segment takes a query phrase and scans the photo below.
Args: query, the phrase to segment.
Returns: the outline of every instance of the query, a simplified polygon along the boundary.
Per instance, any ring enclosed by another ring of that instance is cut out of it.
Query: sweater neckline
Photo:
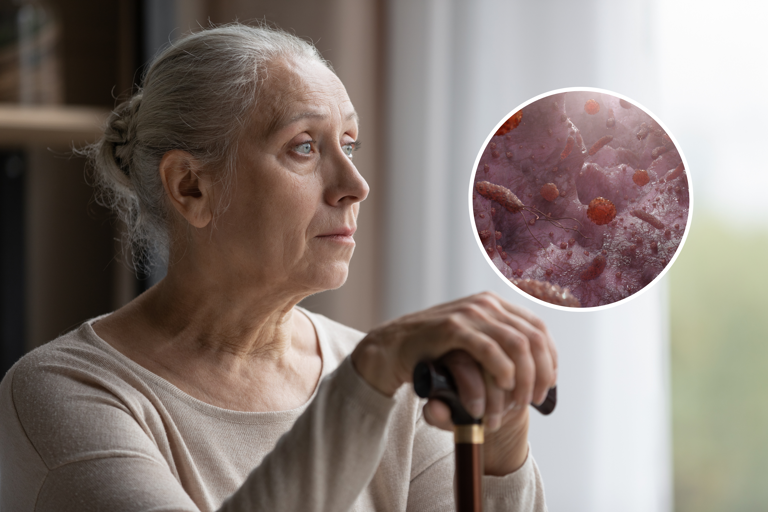
[[[321,373],[313,393],[305,403],[296,408],[278,411],[269,411],[257,412],[232,410],[210,404],[192,396],[169,381],[146,368],[116,349],[97,334],[91,324],[110,315],[111,313],[104,314],[86,321],[80,328],[82,335],[96,347],[110,355],[154,387],[161,390],[186,405],[200,412],[213,417],[234,422],[251,423],[255,421],[260,423],[266,421],[270,423],[285,421],[293,421],[305,410],[315,397],[322,380],[333,370],[328,362],[331,352],[329,348],[329,335],[315,314],[299,306],[293,306],[309,319],[313,326],[318,340],[321,358]]]

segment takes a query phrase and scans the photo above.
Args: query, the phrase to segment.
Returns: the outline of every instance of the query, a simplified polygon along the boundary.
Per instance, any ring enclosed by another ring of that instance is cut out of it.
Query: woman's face
[[[237,168],[229,207],[216,220],[211,233],[212,243],[231,270],[237,272],[237,279],[278,286],[284,292],[312,293],[341,286],[345,281],[355,245],[353,237],[360,203],[369,193],[368,185],[353,164],[352,157],[358,134],[357,115],[343,85],[331,71],[319,63],[284,59],[270,64],[257,107],[239,142]]]

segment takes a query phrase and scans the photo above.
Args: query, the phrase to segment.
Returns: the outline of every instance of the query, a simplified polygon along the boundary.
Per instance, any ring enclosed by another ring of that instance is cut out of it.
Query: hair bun
[[[130,177],[130,169],[136,130],[136,118],[141,103],[142,93],[140,92],[128,100],[118,105],[108,118],[105,133],[104,142],[112,145],[112,154],[116,164],[126,177]]]

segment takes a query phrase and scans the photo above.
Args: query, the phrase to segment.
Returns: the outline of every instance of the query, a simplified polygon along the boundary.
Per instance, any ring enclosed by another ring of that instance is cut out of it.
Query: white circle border
[[[569,87],[549,91],[538,95],[521,104],[501,119],[489,133],[481,147],[474,162],[468,186],[468,210],[475,240],[487,263],[500,279],[516,292],[520,294],[527,299],[539,304],[553,309],[571,312],[582,312],[589,313],[609,309],[626,303],[642,294],[660,281],[673,265],[681,252],[690,231],[694,205],[693,188],[690,168],[683,152],[675,137],[661,120],[648,109],[639,103],[621,94],[605,89],[590,87]],[[642,111],[656,121],[670,138],[679,154],[684,165],[688,182],[689,204],[688,216],[683,236],[673,256],[661,272],[646,286],[625,298],[615,302],[599,306],[574,308],[552,304],[532,296],[523,291],[509,281],[496,266],[488,255],[480,239],[474,217],[473,198],[475,179],[480,160],[486,148],[495,134],[501,126],[510,116],[529,105],[537,101],[553,95],[566,92],[592,92],[610,95],[628,102]]]

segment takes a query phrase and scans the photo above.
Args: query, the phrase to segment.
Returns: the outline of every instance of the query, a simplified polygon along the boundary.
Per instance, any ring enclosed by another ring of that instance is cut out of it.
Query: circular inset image
[[[693,202],[683,155],[662,123],[636,103],[611,92],[597,89],[563,89],[536,97],[515,110],[490,134],[477,159],[470,186],[470,211],[480,246],[495,271],[514,287],[540,302],[565,309],[610,306],[631,298],[657,280],[673,263],[687,234]]]

